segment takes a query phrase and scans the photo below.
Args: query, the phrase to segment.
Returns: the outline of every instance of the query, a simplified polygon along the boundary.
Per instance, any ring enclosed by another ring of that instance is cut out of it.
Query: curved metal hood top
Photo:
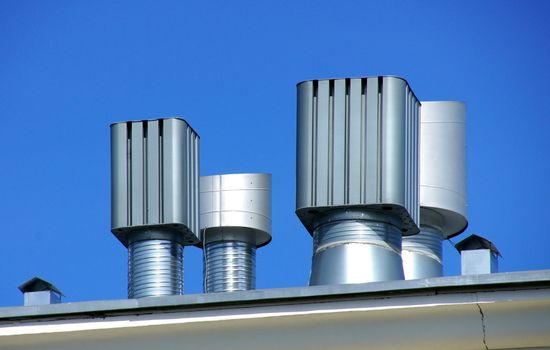
[[[271,212],[272,214],[271,191],[272,185],[271,174],[261,173],[252,173],[248,174],[231,174],[204,176],[200,177],[200,214],[201,242],[206,243],[219,240],[234,240],[248,242],[257,246],[266,245],[271,239],[272,227]],[[206,229],[206,238],[204,233]]]
[[[429,102],[422,102],[421,110],[420,179],[420,213],[422,225],[427,225],[438,228],[442,233],[444,238],[454,236],[464,231],[468,224],[467,220],[466,155],[466,107],[463,102],[453,101],[433,101]]]

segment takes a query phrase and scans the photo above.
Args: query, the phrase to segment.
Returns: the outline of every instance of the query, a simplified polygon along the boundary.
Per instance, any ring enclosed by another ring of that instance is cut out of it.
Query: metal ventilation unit
[[[34,277],[27,281],[18,287],[24,296],[24,306],[46,305],[51,304],[57,304],[61,303],[62,296],[64,296],[62,292],[56,287],[53,284],[38,277]]]
[[[313,256],[310,285],[354,283],[403,279],[401,252],[402,235],[409,235],[418,233],[419,194],[418,190],[419,172],[418,153],[420,104],[406,81],[397,77],[373,77],[365,78],[320,80],[306,81],[298,84],[297,137],[297,194],[296,213],[313,238]]]
[[[201,239],[203,243],[205,260],[204,271],[204,286],[205,292],[224,292],[255,289],[255,264],[256,248],[267,244],[271,239],[272,226],[271,217],[271,174],[228,174],[224,175],[203,176],[200,180],[200,215]]]
[[[455,245],[455,248],[461,253],[461,274],[464,275],[483,274],[498,273],[498,261],[501,255],[494,243],[480,236],[473,234]]]
[[[461,102],[441,102],[422,102],[421,111],[420,174],[420,214],[421,232],[417,235],[403,238],[402,256],[404,267],[405,279],[412,279],[442,276],[442,239],[452,237],[464,231],[467,226],[466,177],[466,146],[465,105]]]
[[[183,294],[183,246],[198,244],[199,202],[199,137],[186,121],[176,118],[123,122],[111,125],[111,176],[112,180],[111,231],[128,249],[129,254],[128,279],[128,298],[134,298],[179,294]]]

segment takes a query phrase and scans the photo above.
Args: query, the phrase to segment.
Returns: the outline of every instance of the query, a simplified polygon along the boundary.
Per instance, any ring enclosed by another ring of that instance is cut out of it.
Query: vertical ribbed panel
[[[420,104],[405,80],[392,77],[367,78],[308,81],[298,84],[297,167],[297,213],[311,233],[312,227],[306,213],[311,212],[311,208],[378,205],[391,205],[401,208],[405,229],[417,228],[419,211],[418,202],[418,183],[419,179],[418,154],[419,112]]]
[[[199,137],[187,123],[179,118],[117,123],[111,126],[112,158],[112,230],[123,243],[127,244],[127,233],[143,227],[169,224],[169,229],[184,234],[182,240],[186,244],[198,244],[199,204]]]
[[[128,248],[128,298],[136,298],[169,295],[179,295],[183,294],[183,247],[178,243],[167,240],[144,240],[130,243]]]
[[[255,289],[255,267],[256,247],[249,243],[234,241],[217,241],[206,244],[205,248],[205,270],[204,274],[205,278],[205,292],[209,293],[214,292],[228,292]]]

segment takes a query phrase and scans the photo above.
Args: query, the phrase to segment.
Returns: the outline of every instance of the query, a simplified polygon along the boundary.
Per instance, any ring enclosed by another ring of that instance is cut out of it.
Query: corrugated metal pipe
[[[217,292],[225,292],[255,289],[256,275],[255,277],[256,261],[256,248],[254,244],[236,241],[215,241],[206,244],[204,248],[204,255],[205,259],[204,268],[204,289],[206,293]]]
[[[183,248],[181,244],[174,241],[163,239],[153,239],[149,240],[131,241],[128,248],[128,298],[138,298],[152,296],[175,295],[183,294]]]

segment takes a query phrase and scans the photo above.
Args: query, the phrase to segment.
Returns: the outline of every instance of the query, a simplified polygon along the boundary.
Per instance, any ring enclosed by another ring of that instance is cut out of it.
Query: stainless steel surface
[[[272,224],[271,219],[271,174],[231,174],[207,176],[201,177],[200,198],[201,239],[204,249],[204,289],[205,293],[214,292],[230,292],[255,288],[255,260],[256,248],[267,244],[271,239]]]
[[[312,268],[310,278],[310,285],[361,283],[370,282],[403,279],[403,268],[400,254],[401,248],[401,231],[399,227],[400,220],[387,215],[376,214],[355,210],[337,211],[322,218],[320,222],[316,224],[313,235],[314,240]]]
[[[271,215],[272,211],[271,192],[271,174],[259,173],[251,173],[249,174],[231,174],[204,176],[200,177],[200,219],[201,235],[206,228],[208,234],[207,238],[201,237],[201,241],[208,242],[222,240],[233,240],[250,242],[256,246],[266,245],[271,240],[272,226]]]
[[[442,239],[456,235],[462,232],[467,226],[466,185],[466,129],[465,125],[466,115],[465,104],[461,102],[449,101],[434,101],[430,102],[422,102],[421,110],[420,155],[420,215],[421,231],[418,235],[404,237],[402,255],[405,279],[414,279],[441,276],[443,272],[441,252],[441,245]]]
[[[204,250],[205,258],[204,273],[206,293],[217,292],[229,292],[255,289],[255,272],[256,250],[255,245],[243,242],[233,241],[214,241],[206,244]]]
[[[168,238],[165,234],[170,232],[170,239],[176,240],[183,245],[198,244],[199,220],[199,137],[184,120],[175,118],[152,120],[123,122],[111,125],[111,170],[112,180],[111,213],[111,230],[126,247],[135,232],[151,231],[156,233],[160,239]]]
[[[178,242],[167,240],[152,239],[152,240],[131,241],[128,248],[128,298],[137,298],[157,296],[176,295],[183,294],[183,248]]]
[[[403,237],[402,244],[402,250],[401,254],[403,262],[403,266],[405,279],[416,279],[442,276],[443,272],[442,257],[442,234],[438,229],[427,226],[421,225],[421,231],[416,235]]]
[[[475,250],[465,250],[461,251],[461,274],[464,275],[489,274],[498,272],[498,256],[494,252],[489,249],[479,249]]]
[[[369,78],[321,80],[306,81],[298,84],[297,141],[297,192],[296,213],[309,232],[313,234],[313,222],[317,214],[338,208],[361,207],[375,210],[390,209],[401,218],[400,228],[406,234],[418,233],[419,214],[418,193],[419,170],[418,149],[420,104],[405,80],[394,77],[373,77]]]
[[[460,233],[467,227],[466,158],[466,108],[464,103],[453,101],[435,101],[433,102],[422,102],[421,110],[420,177],[420,188],[421,224],[436,227],[441,231],[443,238],[451,237]]]
[[[61,303],[61,295],[60,295],[50,290],[46,291],[24,292],[24,305],[27,306],[45,305],[52,304],[57,304]]]

